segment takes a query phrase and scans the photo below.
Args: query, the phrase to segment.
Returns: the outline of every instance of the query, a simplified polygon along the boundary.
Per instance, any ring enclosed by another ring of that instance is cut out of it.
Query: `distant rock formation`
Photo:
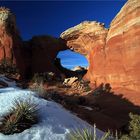
[[[80,24],[67,30],[61,34],[61,38],[67,42],[67,46],[74,51],[85,55],[89,62],[89,68],[87,73],[84,77],[92,82],[90,83],[96,83],[98,86],[102,83],[110,83],[114,87],[123,87],[137,91],[140,91],[140,56],[140,0],[130,0],[126,2],[126,3],[111,23],[110,28],[106,29],[103,24],[95,21],[87,21]]]
[[[8,8],[2,7],[0,9],[0,64],[3,60],[10,61],[10,63],[16,64],[21,76],[21,78],[27,78],[31,77],[34,73],[53,72],[58,75],[62,72],[55,66],[55,59],[57,55],[58,52],[67,49],[66,45],[62,39],[60,39],[48,36],[38,36],[34,37],[30,40],[25,42],[24,43],[20,37],[20,36],[16,26],[16,21],[15,17],[11,11]]]
[[[17,66],[20,70],[20,74],[22,75],[24,73],[25,69],[22,50],[22,39],[21,39],[18,31],[16,26],[16,22],[14,14],[7,8],[3,7],[0,7],[0,62],[5,61],[5,60],[9,62],[8,63],[16,64]]]
[[[61,61],[60,58],[56,58],[55,61],[55,63],[54,63],[56,67],[61,71],[59,72],[63,72],[61,73],[65,75],[61,77],[69,78],[72,77],[76,77],[81,78],[86,74],[87,70],[82,67],[79,67],[79,71],[78,69],[74,71],[75,70],[72,70],[65,68],[61,65]]]
[[[22,44],[20,44],[21,42],[18,31],[16,27],[15,16],[11,13],[9,9],[4,7],[0,7],[0,61],[3,61],[1,60],[6,59],[12,62],[12,63],[16,63],[15,62],[14,52],[13,49],[17,48]]]
[[[61,73],[61,71],[57,68],[55,64],[55,60],[59,51],[61,51],[67,49],[66,45],[65,44],[62,40],[62,39],[55,38],[50,36],[45,35],[43,36],[34,36],[31,40],[24,42],[26,61],[26,73],[27,77],[34,74],[35,73],[53,72],[57,75],[60,75]]]
[[[75,71],[87,71],[87,68],[79,66],[74,67],[72,70]]]

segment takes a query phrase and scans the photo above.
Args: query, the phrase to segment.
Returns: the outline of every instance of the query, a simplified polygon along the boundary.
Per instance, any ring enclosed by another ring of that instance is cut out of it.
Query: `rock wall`
[[[8,63],[16,64],[20,71],[21,76],[24,72],[25,70],[24,59],[23,61],[22,46],[22,41],[19,35],[19,33],[16,26],[16,22],[14,14],[7,8],[3,7],[0,7],[0,62],[2,62],[4,60],[8,61]]]
[[[62,39],[55,38],[50,36],[35,36],[30,40],[26,42],[24,42],[24,52],[26,57],[24,59],[26,58],[25,62],[26,66],[26,73],[27,77],[34,74],[35,73],[53,72],[57,75],[60,75],[61,73],[61,71],[57,68],[55,64],[55,60],[59,51],[61,51],[67,49],[66,45],[65,44],[62,40]]]
[[[107,58],[106,59],[106,70],[105,68],[106,74],[106,81],[110,82],[111,83],[115,86],[119,86],[120,85],[124,87],[139,91],[140,89],[140,38],[140,1],[138,0],[129,0],[124,6],[111,23],[109,31],[107,36],[106,53]]]
[[[14,61],[13,55],[13,51],[12,48],[16,46],[15,45],[14,43],[16,43],[13,37],[13,33],[14,34],[18,36],[17,29],[16,31],[15,19],[14,15],[11,13],[9,9],[2,7],[0,9],[0,62],[2,59],[6,59],[6,58],[12,61]]]
[[[126,3],[110,24],[109,30],[104,27],[103,24],[94,21],[90,22],[87,21],[80,24],[67,30],[61,34],[61,38],[67,41],[67,46],[71,49],[86,56],[89,62],[89,69],[85,77],[87,79],[91,81],[91,84],[98,85],[102,83],[110,83],[114,87],[123,87],[137,91],[140,91],[140,66],[139,68],[140,62],[140,0],[130,0],[126,2]]]

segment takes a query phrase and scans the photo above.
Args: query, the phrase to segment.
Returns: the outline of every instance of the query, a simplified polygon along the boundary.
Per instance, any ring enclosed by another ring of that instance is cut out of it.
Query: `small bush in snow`
[[[17,133],[19,133],[25,130],[26,129],[30,128],[33,124],[36,124],[38,119],[37,118],[37,105],[34,104],[29,101],[25,101],[25,102],[19,100],[15,100],[14,102],[14,106],[10,109],[10,114],[6,115],[2,120],[0,127],[0,132],[6,135]]]
[[[2,59],[0,63],[0,73],[3,74],[14,74],[18,73],[18,71],[15,64],[11,63],[13,62],[7,58],[3,59]]]

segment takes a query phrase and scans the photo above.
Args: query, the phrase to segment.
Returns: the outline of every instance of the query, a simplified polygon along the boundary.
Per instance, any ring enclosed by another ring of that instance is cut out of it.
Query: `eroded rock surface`
[[[87,21],[80,24],[67,30],[61,34],[61,38],[67,41],[67,46],[71,49],[86,56],[89,62],[89,68],[85,78],[91,81],[95,85],[99,85],[102,83],[110,83],[114,87],[123,87],[137,91],[140,91],[140,66],[139,68],[140,62],[140,6],[140,0],[129,0],[123,7],[113,20],[110,25],[109,30],[104,27],[104,24],[93,21]]]

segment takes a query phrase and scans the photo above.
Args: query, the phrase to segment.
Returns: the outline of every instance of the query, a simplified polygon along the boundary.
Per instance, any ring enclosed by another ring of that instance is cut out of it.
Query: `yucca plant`
[[[69,136],[69,139],[72,140],[94,140],[94,136],[91,130],[86,129],[80,130],[77,129],[77,130],[72,131]]]
[[[2,121],[2,123],[0,127],[0,132],[2,132],[4,134],[10,134],[19,133],[23,131],[28,128],[30,128],[33,124],[37,123],[37,112],[38,108],[36,104],[31,103],[29,99],[29,101],[24,101],[24,102],[19,100],[15,100],[13,104],[15,105],[10,109],[10,114],[9,114],[5,116],[4,117]]]
[[[111,140],[111,136],[109,135],[111,135],[109,131],[108,132],[103,135],[105,136],[101,136],[103,137],[99,139],[96,134],[96,127],[94,124],[94,130],[92,131],[91,129],[87,129],[87,128],[80,130],[81,129],[77,129],[71,132],[68,136],[69,140]]]

